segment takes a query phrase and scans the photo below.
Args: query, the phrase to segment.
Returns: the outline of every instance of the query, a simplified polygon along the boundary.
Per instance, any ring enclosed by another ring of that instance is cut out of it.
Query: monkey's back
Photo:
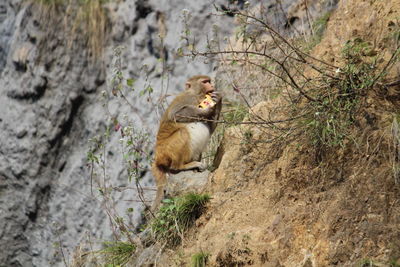
[[[161,123],[159,131],[157,135],[155,161],[156,165],[161,166],[167,169],[179,169],[180,165],[184,164],[191,161],[190,135],[185,124],[181,123],[173,122],[168,121],[168,122]]]

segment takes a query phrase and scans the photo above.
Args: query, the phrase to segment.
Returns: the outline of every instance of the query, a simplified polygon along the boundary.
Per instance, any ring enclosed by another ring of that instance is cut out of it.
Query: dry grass
[[[89,50],[89,57],[94,61],[98,58],[100,58],[103,53],[103,50],[106,38],[106,33],[107,17],[104,9],[102,5],[102,0],[97,0],[93,1],[89,0],[82,1],[78,1],[78,7],[75,11],[73,8],[76,4],[76,0],[69,0],[69,4],[71,12],[75,12],[70,15],[75,18],[72,21],[72,27],[70,31],[71,35],[69,39],[69,47],[71,47],[76,40],[81,39]]]
[[[50,39],[54,38],[60,28],[58,24],[62,24],[62,30],[64,33],[64,43],[68,49],[75,51],[81,47],[87,49],[86,55],[92,62],[96,62],[102,56],[107,37],[107,28],[108,20],[103,0],[34,0],[33,2],[40,8],[40,20],[42,25],[48,36],[45,38],[44,45]]]

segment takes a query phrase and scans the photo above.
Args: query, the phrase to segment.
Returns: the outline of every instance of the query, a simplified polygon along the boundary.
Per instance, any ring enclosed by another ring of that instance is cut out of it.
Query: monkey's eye
[[[205,83],[210,83],[210,80],[203,80],[202,83],[207,84]]]

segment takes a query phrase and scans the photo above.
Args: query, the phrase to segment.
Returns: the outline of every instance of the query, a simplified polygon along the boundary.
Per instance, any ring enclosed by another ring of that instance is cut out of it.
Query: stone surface
[[[184,193],[190,192],[201,193],[204,189],[207,184],[210,172],[208,171],[201,172],[195,171],[186,171],[173,175],[169,175],[166,190],[167,195],[174,196]]]
[[[112,74],[113,48],[120,45],[125,47],[122,58],[124,75],[137,79],[135,85],[137,92],[150,84],[154,89],[152,100],[148,103],[136,95],[129,95],[128,99],[136,109],[132,110],[115,99],[111,100],[108,107],[112,115],[120,117],[124,114],[153,135],[160,115],[153,105],[163,93],[174,94],[179,90],[187,77],[198,73],[212,74],[214,65],[176,57],[175,52],[182,42],[180,38],[182,29],[181,16],[183,8],[193,14],[189,24],[199,46],[203,43],[213,24],[222,21],[222,34],[232,31],[232,18],[228,16],[211,17],[212,3],[225,4],[229,1],[159,1],[133,0],[109,2],[106,7],[110,23],[108,40],[103,59],[94,64],[88,60],[88,50],[79,41],[70,49],[63,40],[66,36],[62,13],[53,17],[35,2],[19,0],[2,0],[0,6],[0,133],[0,266],[63,266],[63,254],[66,262],[70,262],[73,249],[83,240],[90,236],[95,245],[111,238],[111,230],[102,199],[95,188],[91,195],[90,173],[85,156],[89,148],[88,139],[105,131],[107,115],[99,96],[103,90],[109,90]],[[107,173],[112,184],[129,186],[119,144],[119,135],[114,133],[106,149],[108,166]],[[135,189],[116,193],[116,209],[122,213],[129,207],[134,207],[134,212],[126,218],[134,223],[139,219],[142,205],[134,201],[137,197]],[[165,53],[168,78],[164,74],[159,59],[161,51]],[[153,185],[152,177],[147,172],[141,182],[142,186],[149,187]],[[165,48],[161,50],[159,33],[162,29],[165,36],[163,43]],[[151,202],[153,191],[145,191],[145,197]],[[165,24],[160,24],[160,13],[165,17]]]

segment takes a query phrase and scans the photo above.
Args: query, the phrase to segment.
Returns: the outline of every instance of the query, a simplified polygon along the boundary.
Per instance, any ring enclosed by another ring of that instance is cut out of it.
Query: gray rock
[[[137,252],[137,257],[134,257],[130,263],[129,262],[128,266],[139,266],[148,267],[156,265],[156,263],[160,262],[161,258],[161,254],[163,247],[159,244],[157,243],[145,248],[142,250]]]
[[[174,1],[121,1],[107,3],[108,15],[112,26],[103,60],[95,63],[89,61],[87,50],[79,40],[73,47],[68,47],[65,41],[64,15],[50,16],[37,4],[21,0],[2,0],[0,6],[0,133],[0,266],[64,266],[63,261],[70,262],[73,249],[89,235],[97,247],[101,240],[112,240],[112,232],[102,199],[95,187],[91,193],[90,171],[87,165],[86,154],[89,149],[88,139],[105,131],[107,114],[99,99],[102,91],[109,91],[112,76],[113,48],[119,45],[126,47],[123,53],[123,71],[126,76],[138,79],[135,84],[136,94],[127,95],[128,99],[136,109],[132,111],[127,104],[117,99],[111,99],[108,106],[111,115],[121,117],[125,114],[140,127],[144,127],[154,136],[159,117],[153,105],[162,93],[175,93],[181,89],[186,78],[199,73],[212,74],[212,64],[204,64],[201,60],[188,62],[186,58],[176,58],[175,51],[181,44],[181,12],[184,7],[193,13],[193,32],[199,45],[205,41],[207,31],[217,21],[209,17],[212,7],[210,3],[184,0]],[[107,172],[110,185],[135,187],[128,180],[120,149],[118,133],[113,133],[107,148]],[[134,201],[138,198],[136,190],[126,190],[114,193],[115,207],[133,226],[139,221],[143,205]],[[159,25],[157,17],[165,13],[166,34],[163,49],[158,34]],[[137,95],[150,82],[154,90],[153,101],[147,102]],[[167,58],[166,66],[170,73],[168,79],[164,76],[159,59],[163,52]],[[149,187],[153,186],[152,176],[147,172],[141,180],[142,186]],[[151,202],[154,191],[145,191],[145,198]],[[221,16],[218,20],[231,22],[233,18]],[[133,214],[125,215],[125,209],[134,207]],[[225,23],[227,33],[231,28],[230,23]]]
[[[199,193],[203,192],[206,185],[207,185],[208,179],[210,172],[208,171],[201,172],[195,171],[184,171],[173,175],[169,175],[166,190],[167,195],[174,196],[190,192]]]

